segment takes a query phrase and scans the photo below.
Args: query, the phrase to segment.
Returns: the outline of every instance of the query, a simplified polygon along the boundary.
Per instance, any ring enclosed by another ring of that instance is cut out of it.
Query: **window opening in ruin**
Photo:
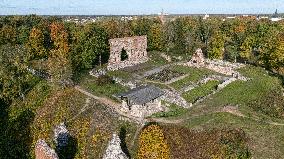
[[[128,59],[128,55],[125,49],[123,48],[121,52],[121,61],[124,61]]]

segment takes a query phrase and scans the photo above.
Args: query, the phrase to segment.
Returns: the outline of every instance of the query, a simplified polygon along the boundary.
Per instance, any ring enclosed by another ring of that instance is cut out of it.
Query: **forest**
[[[248,17],[244,17],[224,20],[220,17],[215,17],[205,20],[200,17],[177,17],[173,20],[163,23],[158,17],[150,18],[140,17],[134,20],[128,21],[123,21],[112,18],[105,19],[95,22],[82,25],[71,22],[66,22],[62,19],[57,17],[44,17],[33,15],[25,16],[0,16],[0,120],[1,125],[0,130],[0,156],[18,155],[24,158],[28,156],[27,154],[29,147],[25,147],[25,142],[31,139],[27,138],[21,138],[26,131],[30,131],[24,125],[34,118],[33,114],[29,111],[25,111],[19,120],[23,124],[15,125],[17,121],[9,118],[9,106],[16,101],[22,101],[27,98],[27,94],[34,88],[41,79],[32,75],[29,68],[48,74],[46,78],[50,78],[52,88],[57,89],[63,89],[69,86],[73,86],[81,72],[87,71],[95,67],[99,67],[107,63],[109,54],[109,45],[108,40],[114,38],[147,35],[148,41],[148,51],[160,51],[172,56],[180,56],[189,59],[197,48],[201,48],[206,57],[210,59],[220,59],[234,62],[247,63],[256,66],[262,67],[282,77],[284,73],[284,21],[272,22],[268,20],[258,20]],[[13,136],[20,136],[14,139]],[[9,149],[10,146],[14,148]]]

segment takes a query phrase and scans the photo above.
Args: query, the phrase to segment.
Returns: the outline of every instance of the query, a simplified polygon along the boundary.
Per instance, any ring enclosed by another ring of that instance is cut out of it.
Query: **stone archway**
[[[120,59],[122,61],[124,61],[128,60],[128,55],[125,49],[124,48],[121,50]]]

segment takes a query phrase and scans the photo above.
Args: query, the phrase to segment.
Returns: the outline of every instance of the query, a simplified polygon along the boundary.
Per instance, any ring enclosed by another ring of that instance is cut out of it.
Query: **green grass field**
[[[249,147],[252,157],[260,159],[275,158],[283,158],[284,154],[284,133],[283,135],[284,126],[282,125],[276,125],[272,123],[276,122],[284,124],[284,120],[279,118],[273,118],[258,111],[253,110],[249,105],[254,100],[261,98],[271,91],[281,89],[281,81],[276,77],[270,76],[267,71],[259,67],[247,66],[247,67],[240,69],[240,73],[252,79],[246,82],[241,81],[237,81],[230,84],[222,90],[213,95],[191,108],[184,114],[177,118],[187,119],[186,120],[183,125],[191,129],[200,130],[207,130],[215,128],[226,128],[224,129],[236,128],[244,130],[249,139]],[[239,116],[224,112],[219,112],[223,107],[228,105],[233,106],[238,106],[238,110],[246,117]]]
[[[175,66],[171,69],[178,71],[183,72],[181,73],[189,74],[189,76],[188,76],[183,79],[170,84],[173,87],[177,90],[181,90],[180,89],[189,85],[195,83],[205,77],[209,75],[218,74],[210,70],[201,68],[196,68],[181,66]]]
[[[193,103],[200,98],[208,95],[214,91],[215,89],[216,91],[217,86],[219,83],[219,81],[210,81],[205,84],[199,86],[195,88],[194,89],[187,92],[186,92],[182,95],[185,100],[190,103]]]

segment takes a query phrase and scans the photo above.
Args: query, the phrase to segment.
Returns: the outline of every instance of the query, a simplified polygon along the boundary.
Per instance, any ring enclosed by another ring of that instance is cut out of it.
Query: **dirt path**
[[[131,121],[134,121],[139,123],[143,122],[143,119],[141,118],[135,117],[121,111],[119,109],[121,105],[121,104],[114,101],[108,98],[104,97],[99,97],[92,94],[85,90],[79,86],[75,86],[75,89],[80,92],[86,95],[87,96],[92,98],[96,100],[100,103],[110,107],[110,108],[115,110],[118,114],[129,119],[131,119]]]
[[[134,117],[126,113],[122,112],[119,110],[120,104],[112,100],[105,97],[99,97],[92,94],[83,89],[79,86],[75,86],[75,89],[80,92],[98,101],[103,104],[108,106],[114,109],[118,114],[131,120],[141,124],[144,125],[145,122],[155,122],[169,124],[178,124],[183,122],[189,119],[189,118],[172,119],[162,118],[154,118],[144,119],[136,117]],[[256,121],[261,121],[258,119],[249,117],[244,115],[240,112],[234,109],[227,107],[220,111],[213,112],[213,113],[220,112],[224,112],[229,113],[236,116],[252,119]],[[281,123],[269,121],[265,121],[263,122],[272,125],[280,126],[284,126],[284,123]]]
[[[150,122],[155,122],[169,124],[178,124],[183,122],[184,121],[186,120],[184,119],[173,119],[159,118],[148,118],[147,121]]]
[[[80,115],[87,110],[88,110],[90,103],[90,97],[87,97],[86,100],[84,107],[82,108],[81,109],[74,117],[69,120],[69,121],[73,121],[75,119]]]

